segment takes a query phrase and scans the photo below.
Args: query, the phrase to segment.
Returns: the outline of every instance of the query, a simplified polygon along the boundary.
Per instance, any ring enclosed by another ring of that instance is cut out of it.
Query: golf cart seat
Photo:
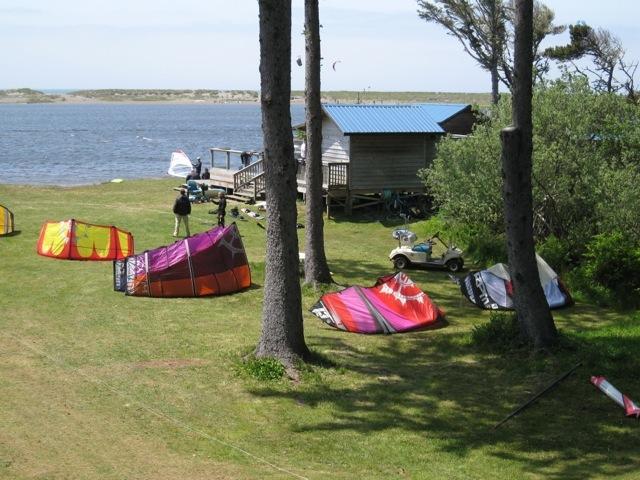
[[[425,253],[430,254],[432,249],[431,244],[427,243],[419,243],[415,245],[414,245],[412,249],[413,251],[417,252],[421,252]]]
[[[187,191],[190,201],[193,202],[204,201],[205,199],[202,189],[200,188],[195,180],[189,180],[186,185],[187,185]]]

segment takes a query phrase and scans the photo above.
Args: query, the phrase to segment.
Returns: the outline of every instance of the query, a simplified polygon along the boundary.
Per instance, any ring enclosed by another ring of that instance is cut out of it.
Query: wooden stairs
[[[258,198],[261,194],[260,193],[256,194],[253,183],[250,183],[244,187],[234,191],[227,195],[227,199],[230,199],[239,202],[249,204],[254,204]]]
[[[234,184],[233,193],[227,196],[230,199],[246,203],[255,203],[258,198],[262,198],[265,191],[264,160],[261,159],[256,162],[251,164],[235,173],[233,178]]]

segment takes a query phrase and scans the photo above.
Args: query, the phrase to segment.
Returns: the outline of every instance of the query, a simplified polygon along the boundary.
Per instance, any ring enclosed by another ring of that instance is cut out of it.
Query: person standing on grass
[[[223,227],[225,226],[226,204],[226,197],[224,193],[220,193],[218,204],[218,213],[217,211],[218,226],[222,226]]]
[[[188,217],[191,212],[191,204],[188,197],[186,189],[180,189],[180,195],[176,199],[173,208],[173,212],[175,216],[175,225],[173,235],[175,237],[177,237],[179,233],[180,223],[183,222],[185,227],[187,237],[191,236],[189,228]]]

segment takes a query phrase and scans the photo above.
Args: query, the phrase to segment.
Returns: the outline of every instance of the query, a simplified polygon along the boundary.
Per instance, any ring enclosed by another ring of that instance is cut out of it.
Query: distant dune
[[[259,103],[259,92],[252,90],[180,90],[158,89],[117,89],[79,90],[61,94],[50,94],[27,88],[0,90],[0,103],[147,103],[198,104],[243,103]],[[333,103],[413,103],[428,102],[451,103],[466,103],[482,105],[488,105],[490,101],[490,93],[421,92],[386,92],[364,91],[327,91],[322,94],[322,102]],[[304,91],[292,91],[292,103],[304,103]]]

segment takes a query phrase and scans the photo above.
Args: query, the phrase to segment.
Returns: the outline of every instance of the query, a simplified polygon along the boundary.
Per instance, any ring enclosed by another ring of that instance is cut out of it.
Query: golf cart
[[[462,251],[454,245],[447,245],[439,236],[439,232],[422,242],[416,244],[417,238],[416,234],[406,229],[396,229],[391,235],[398,240],[398,247],[391,251],[389,258],[393,262],[396,269],[401,270],[413,265],[419,266],[439,268],[445,268],[452,272],[458,272],[463,268],[464,262],[462,256]]]

